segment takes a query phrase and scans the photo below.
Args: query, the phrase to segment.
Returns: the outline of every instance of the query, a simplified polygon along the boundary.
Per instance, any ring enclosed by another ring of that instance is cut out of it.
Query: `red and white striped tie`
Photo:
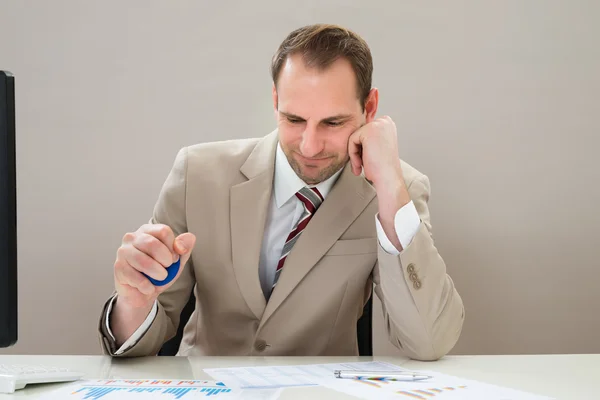
[[[286,258],[290,252],[293,246],[300,236],[314,214],[323,201],[323,197],[317,188],[312,188],[304,187],[295,194],[298,199],[303,203],[304,208],[304,212],[288,236],[285,244],[283,248],[282,253],[277,266],[274,282],[272,286],[271,292],[273,291],[277,283],[283,267]]]

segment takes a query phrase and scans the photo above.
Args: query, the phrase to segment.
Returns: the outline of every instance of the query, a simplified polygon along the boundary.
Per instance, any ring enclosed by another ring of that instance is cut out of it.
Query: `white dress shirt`
[[[272,195],[270,201],[261,248],[258,272],[261,286],[266,298],[271,290],[280,256],[287,237],[304,212],[304,207],[302,203],[294,194],[305,186],[316,187],[325,199],[343,170],[340,170],[327,180],[315,185],[307,185],[296,175],[279,144],[278,143],[275,160],[275,168]],[[403,248],[407,247],[418,230],[420,223],[420,219],[413,202],[411,201],[397,212],[394,219],[394,226],[399,240]],[[120,354],[135,344],[143,335],[150,326],[156,315],[158,308],[156,301],[153,308],[144,322],[118,350],[115,354]],[[375,219],[378,240],[383,249],[388,253],[398,255],[399,252],[387,237],[376,214]],[[109,303],[106,315],[106,326],[110,335],[114,338],[109,325],[110,314],[116,295]]]

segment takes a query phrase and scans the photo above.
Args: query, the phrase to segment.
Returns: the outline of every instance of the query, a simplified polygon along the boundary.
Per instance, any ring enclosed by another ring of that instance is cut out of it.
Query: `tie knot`
[[[319,191],[316,187],[310,188],[304,187],[298,191],[296,195],[304,204],[308,211],[312,214],[316,211],[323,201],[323,197]]]

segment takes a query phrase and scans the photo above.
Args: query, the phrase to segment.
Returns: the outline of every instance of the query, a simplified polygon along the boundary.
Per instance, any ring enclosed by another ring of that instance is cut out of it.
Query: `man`
[[[432,361],[445,355],[457,342],[465,316],[462,301],[433,242],[428,208],[429,182],[426,176],[398,158],[397,131],[390,117],[376,118],[379,90],[371,88],[372,62],[369,47],[359,36],[337,25],[312,25],[293,31],[283,42],[272,60],[273,98],[277,129],[262,139],[236,140],[196,145],[181,149],[159,196],[151,222],[124,236],[114,267],[116,292],[105,305],[99,326],[103,352],[115,356],[144,356],[157,354],[163,344],[176,334],[181,311],[194,289],[197,305],[185,328],[178,355],[357,355],[356,323],[373,288],[382,301],[388,338],[409,357]],[[146,276],[162,281],[167,275],[165,268],[179,258],[182,266],[174,280],[165,286],[154,286]]]

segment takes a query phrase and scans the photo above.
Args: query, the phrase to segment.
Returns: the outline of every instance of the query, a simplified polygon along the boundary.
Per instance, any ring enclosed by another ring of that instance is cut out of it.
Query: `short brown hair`
[[[329,24],[317,24],[302,27],[291,32],[280,45],[272,59],[271,68],[271,76],[276,87],[281,68],[289,55],[300,53],[307,67],[314,67],[322,70],[326,68],[339,58],[344,58],[349,61],[356,75],[357,89],[357,95],[363,109],[371,89],[373,66],[371,53],[367,44],[359,35],[341,26]]]

